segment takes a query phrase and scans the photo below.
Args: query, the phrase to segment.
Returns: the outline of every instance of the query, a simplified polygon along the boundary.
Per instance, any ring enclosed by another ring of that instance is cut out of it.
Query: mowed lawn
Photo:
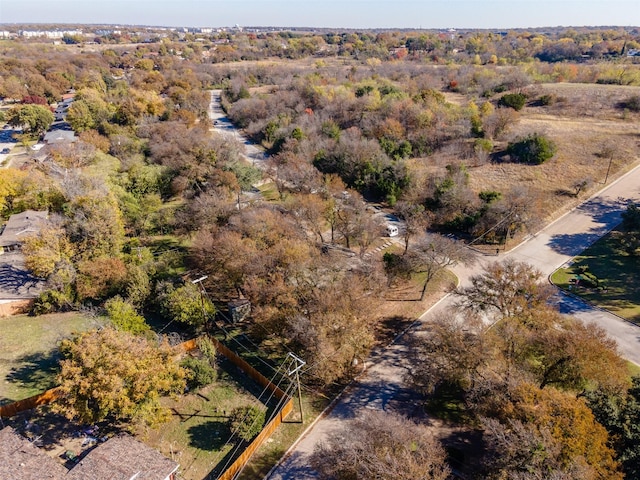
[[[235,407],[252,405],[262,409],[268,409],[257,397],[262,396],[262,401],[268,401],[269,407],[267,415],[271,413],[278,403],[275,398],[227,362],[222,361],[218,369],[219,377],[215,382],[196,391],[183,395],[176,399],[165,398],[162,403],[171,410],[172,416],[170,421],[152,430],[143,429],[138,433],[140,440],[180,463],[180,478],[187,480],[199,480],[205,478],[218,478],[210,473],[214,470],[219,474],[232,463],[236,456],[244,450],[239,444],[237,435],[233,435],[228,425],[228,420],[231,412]]]
[[[23,315],[0,318],[0,404],[5,404],[32,396],[54,386],[54,380],[58,361],[57,348],[61,340],[71,337],[74,333],[88,330],[101,324],[100,319],[86,316],[79,313],[66,313],[45,315],[34,317]]]
[[[570,266],[558,270],[550,277],[555,285],[578,295],[586,300],[634,323],[640,324],[640,257],[631,257],[624,254],[619,250],[615,231],[598,241],[576,258]],[[578,275],[580,266],[587,266],[589,272],[597,277],[603,287],[598,289],[575,286],[570,282]]]

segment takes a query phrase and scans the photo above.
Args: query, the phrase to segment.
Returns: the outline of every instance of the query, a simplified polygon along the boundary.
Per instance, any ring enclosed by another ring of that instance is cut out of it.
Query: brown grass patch
[[[499,153],[505,150],[509,141],[533,133],[541,133],[553,140],[557,146],[557,154],[550,160],[541,165],[525,165],[503,161],[489,162],[478,165],[474,158],[468,158],[469,142],[463,142],[427,158],[411,160],[411,166],[423,179],[443,174],[446,164],[462,162],[469,166],[469,186],[475,193],[485,190],[494,190],[506,193],[516,186],[525,189],[532,201],[540,219],[546,222],[560,215],[603,187],[609,165],[609,156],[602,153],[609,146],[614,152],[607,184],[631,169],[639,162],[640,130],[640,114],[626,112],[618,105],[633,95],[640,95],[640,87],[585,84],[545,84],[529,87],[530,103],[545,94],[555,95],[556,102],[549,106],[526,106],[521,113],[519,121],[512,126],[506,137],[494,142],[494,152]],[[576,183],[587,180],[591,184],[576,197]]]

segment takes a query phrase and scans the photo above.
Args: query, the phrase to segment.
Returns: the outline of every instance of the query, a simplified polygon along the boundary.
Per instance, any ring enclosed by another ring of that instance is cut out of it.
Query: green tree
[[[215,369],[211,364],[208,359],[204,358],[187,357],[186,359],[181,362],[181,366],[187,371],[187,385],[192,390],[208,385],[214,382],[217,377],[217,373]]]
[[[134,305],[118,296],[108,300],[105,304],[105,308],[113,326],[118,330],[134,334],[141,334],[150,331],[150,328],[143,317],[138,313]]]
[[[525,106],[527,98],[523,93],[509,93],[502,96],[498,101],[498,105],[501,106],[509,107],[519,112]]]
[[[232,433],[238,436],[245,441],[251,441],[255,436],[259,434],[263,427],[265,422],[265,409],[252,405],[251,406],[237,407],[233,409],[229,416],[228,425]]]
[[[632,386],[626,393],[613,393],[600,390],[587,392],[586,397],[588,405],[593,412],[597,421],[605,427],[609,433],[614,448],[623,467],[626,479],[640,479],[640,377],[633,377]]]
[[[549,139],[543,135],[535,133],[508,145],[507,152],[514,160],[531,164],[541,164],[553,157],[556,152],[556,145]]]
[[[57,377],[60,395],[54,405],[54,410],[69,418],[88,424],[104,420],[128,423],[143,423],[152,426],[167,420],[171,414],[160,403],[160,398],[164,395],[177,394],[185,389],[185,372],[174,360],[174,351],[165,343],[159,346],[139,336],[109,328],[104,328],[98,331],[87,332],[71,340],[64,340],[60,348],[64,358],[61,362],[61,370]]]
[[[177,288],[170,292],[164,300],[165,307],[172,318],[179,322],[198,328],[202,328],[205,324],[207,320],[215,315],[215,308],[212,302],[204,296],[197,286],[191,283],[188,283],[183,286]]]
[[[78,92],[74,101],[69,108],[67,115],[67,120],[76,132],[82,132],[91,129],[102,129],[106,123],[110,121],[116,108],[115,106],[106,102],[104,98],[104,94],[97,90],[92,88],[84,88]],[[103,81],[100,77],[98,84]]]
[[[6,115],[7,121],[10,125],[23,128],[25,133],[34,136],[38,136],[47,130],[51,125],[55,119],[53,114],[46,106],[32,104],[23,105],[12,107]]]
[[[627,254],[635,256],[640,253],[640,206],[637,204],[630,204],[622,215],[622,221],[620,231],[618,235],[619,240],[624,250]]]

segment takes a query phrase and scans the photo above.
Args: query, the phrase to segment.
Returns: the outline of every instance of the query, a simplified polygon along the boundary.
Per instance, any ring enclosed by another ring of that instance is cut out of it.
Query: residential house
[[[113,437],[93,448],[69,470],[10,427],[0,430],[0,479],[15,480],[175,480],[179,464],[165,457],[155,450],[136,440],[132,436],[124,434]]]
[[[40,211],[28,210],[21,213],[13,215],[10,217],[0,235],[0,254],[20,249],[22,243],[24,238],[30,235],[38,234],[47,221],[48,215],[48,211]]]
[[[136,440],[130,435],[123,434],[111,438],[104,443],[99,445],[82,458],[69,472],[67,480],[175,480],[179,464],[165,457],[155,450]]]
[[[65,480],[68,470],[54,459],[43,452],[26,438],[16,432],[10,427],[6,427],[0,431],[0,478],[15,480]]]

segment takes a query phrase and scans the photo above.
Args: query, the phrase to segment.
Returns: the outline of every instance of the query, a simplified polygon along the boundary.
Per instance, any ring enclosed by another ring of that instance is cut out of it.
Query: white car
[[[386,232],[388,237],[392,237],[397,236],[399,232],[398,227],[394,225],[388,224],[386,227]]]

